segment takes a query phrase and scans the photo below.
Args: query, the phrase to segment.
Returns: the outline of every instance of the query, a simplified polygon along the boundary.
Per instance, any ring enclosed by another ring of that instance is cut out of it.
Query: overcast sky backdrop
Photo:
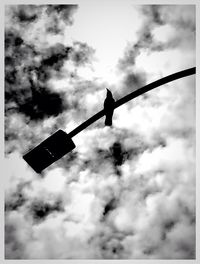
[[[167,6],[134,6],[132,1],[100,1],[88,4],[54,6],[6,6],[5,11],[5,141],[6,168],[5,219],[5,258],[11,259],[195,259],[195,75],[162,86],[143,95],[116,109],[113,118],[113,128],[105,127],[102,118],[73,138],[76,147],[72,153],[68,154],[38,175],[22,160],[22,155],[59,129],[69,132],[94,114],[102,109],[107,87],[111,90],[116,100],[146,84],[172,73],[195,66],[195,7],[191,5]]]

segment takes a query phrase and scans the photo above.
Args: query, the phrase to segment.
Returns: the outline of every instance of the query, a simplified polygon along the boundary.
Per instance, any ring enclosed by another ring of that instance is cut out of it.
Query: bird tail
[[[106,116],[105,121],[105,126],[112,126],[112,117],[108,116]]]

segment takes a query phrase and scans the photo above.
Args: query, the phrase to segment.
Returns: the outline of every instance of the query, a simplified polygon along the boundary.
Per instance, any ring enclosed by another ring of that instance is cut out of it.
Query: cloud
[[[68,87],[63,91],[59,91],[52,87],[51,80],[57,81],[61,79],[64,73],[62,70],[66,61],[71,61],[72,64],[77,65],[73,68],[89,63],[91,61],[92,49],[86,43],[74,42],[72,46],[61,43],[48,43],[45,48],[41,48],[42,42],[40,32],[34,31],[35,24],[44,22],[46,18],[44,13],[48,8],[52,9],[48,17],[55,13],[67,20],[67,14],[71,24],[72,10],[76,10],[77,6],[46,6],[34,7],[26,6],[14,6],[6,8],[6,15],[7,21],[5,35],[5,79],[6,137],[11,144],[6,146],[8,151],[22,148],[22,153],[25,149],[25,145],[33,145],[39,143],[44,137],[41,138],[41,132],[37,125],[38,122],[48,123],[50,119],[54,124],[58,124],[60,120],[64,121],[68,108],[68,114],[78,101],[76,97],[68,96]],[[17,19],[14,24],[10,22],[17,17],[20,12],[27,16],[26,22],[24,17],[22,25]],[[55,130],[48,128],[47,131],[43,125],[41,128],[45,137],[46,133],[50,133]],[[24,27],[29,30],[34,34],[24,34]],[[17,141],[19,132],[25,141]],[[39,14],[33,19],[27,19],[33,14]],[[25,132],[22,131],[21,127],[25,127]],[[38,41],[34,40],[38,37]],[[56,116],[59,119],[56,121]],[[69,82],[69,78],[66,80]]]
[[[23,44],[23,40],[13,34],[8,34],[7,47],[6,51],[7,55],[6,60],[6,72],[5,76],[6,82],[6,101],[8,104],[8,109],[13,110],[13,106],[16,111],[23,113],[31,119],[42,119],[46,116],[57,115],[63,110],[64,104],[61,96],[57,93],[50,91],[45,86],[44,79],[42,84],[37,82],[35,83],[31,75],[33,71],[41,83],[42,72],[48,74],[48,70],[45,70],[46,65],[50,63],[50,59],[42,60],[41,63],[42,66],[37,67],[36,65],[34,68],[34,58],[32,65],[26,65],[32,56],[36,57],[34,48],[30,47],[26,44]],[[53,60],[53,64],[57,63],[54,55]],[[13,58],[16,58],[13,66]],[[17,90],[16,85],[18,88]]]
[[[195,77],[191,76],[169,83],[131,101],[115,110],[113,117],[113,127],[104,127],[104,119],[99,120],[73,138],[76,148],[38,175],[21,159],[24,153],[38,144],[60,128],[68,133],[77,126],[102,109],[107,87],[111,90],[116,100],[150,82],[172,73],[195,65],[195,23],[193,6],[179,6],[148,5],[134,7],[131,2],[124,3],[97,5],[82,5],[78,7],[69,5],[17,6],[7,7],[5,28],[6,38],[5,62],[6,98],[5,137],[6,166],[5,219],[5,259],[195,259]]]

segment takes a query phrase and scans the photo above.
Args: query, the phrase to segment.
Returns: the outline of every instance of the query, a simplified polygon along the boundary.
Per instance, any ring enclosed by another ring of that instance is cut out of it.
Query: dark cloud
[[[11,47],[18,47],[22,45],[24,41],[23,40],[20,35],[19,36],[16,32],[10,31],[6,31],[5,34],[5,49],[7,49]]]
[[[7,67],[12,66],[12,68],[15,66],[21,66],[23,62],[28,64],[30,64],[29,58],[34,59],[35,56],[39,54],[38,53],[33,46],[25,42],[22,36],[16,31],[16,32],[12,30],[7,30],[5,33],[5,66],[7,66],[6,69],[7,71]]]
[[[66,110],[66,105],[63,99],[62,94],[57,93],[50,90],[46,87],[41,86],[37,87],[31,83],[27,83],[27,87],[21,87],[19,82],[19,89],[13,91],[11,90],[15,88],[9,86],[11,85],[7,85],[7,89],[5,97],[7,102],[11,102],[11,101],[15,103],[15,111],[24,114],[32,120],[41,120],[47,117],[53,116],[57,116],[58,114],[62,113],[65,108]],[[15,70],[11,76],[14,80],[16,72]],[[16,86],[17,83],[13,82],[13,86]],[[12,110],[11,108],[6,110]],[[8,106],[9,108],[9,103]]]
[[[5,78],[6,82],[5,93],[5,98],[8,106],[7,111],[9,107],[7,103],[14,102],[15,104],[15,110],[25,114],[27,116],[32,120],[41,120],[47,117],[56,116],[61,113],[66,109],[66,102],[64,102],[64,94],[55,92],[50,90],[46,83],[51,78],[53,73],[59,73],[65,61],[72,58],[76,65],[81,65],[90,61],[90,59],[92,52],[90,48],[85,44],[79,43],[75,43],[73,47],[65,46],[60,43],[46,49],[42,52],[37,51],[32,47],[24,42],[16,32],[16,34],[8,32],[6,35],[6,54],[5,61],[6,65],[5,70]],[[41,58],[38,62],[38,56]],[[33,81],[33,75],[36,80]]]
[[[178,29],[183,28],[186,30],[188,30],[194,32],[195,30],[196,25],[195,18],[195,5],[168,5],[164,6],[160,6],[159,10],[161,18],[166,25],[168,23],[174,26]]]
[[[59,71],[61,67],[62,67],[65,60],[69,59],[69,54],[71,50],[72,52],[72,47],[64,46],[63,44],[59,43],[54,46],[50,47],[46,49],[42,59],[40,63],[41,63],[39,70],[40,72],[40,67],[42,71],[46,67],[52,67],[50,68]]]
[[[69,168],[72,167],[75,163],[76,165],[76,162],[78,157],[78,153],[75,151],[73,151],[69,153],[59,160],[58,161],[56,165],[56,166],[67,169],[71,169]]]
[[[30,206],[30,209],[28,213],[29,214],[33,217],[33,221],[37,223],[38,223],[45,220],[46,218],[46,217],[55,212],[62,212],[63,210],[62,204],[61,201],[54,201],[54,203],[48,203],[48,201],[38,200],[34,201],[33,202]]]
[[[120,142],[116,142],[111,146],[110,151],[111,149],[111,154],[113,158],[113,162],[115,166],[121,166],[124,160],[124,153],[122,149],[122,146]]]
[[[5,226],[5,258],[8,259],[23,259],[24,253],[24,248],[23,244],[18,241],[17,236],[17,227],[12,223],[6,223]]]
[[[129,67],[134,65],[135,64],[135,60],[136,58],[140,53],[141,52],[139,48],[139,44],[137,43],[132,45],[130,44],[129,44],[124,52],[124,54],[123,58],[119,59],[118,65],[119,69],[125,71],[123,70],[127,70]]]
[[[113,198],[109,201],[108,201],[104,208],[103,212],[103,216],[104,218],[112,211],[117,207],[117,200],[114,198]]]
[[[119,176],[121,176],[120,166],[122,165],[127,158],[128,157],[127,152],[124,151],[122,146],[120,142],[115,142],[110,148],[110,152],[112,157],[113,167],[114,165],[115,173]]]
[[[145,257],[149,257],[148,258],[152,256],[153,254],[154,256],[154,254],[158,249],[158,248],[153,246],[149,246],[143,250],[143,255],[144,253]]]
[[[81,160],[80,167],[81,165],[81,170],[88,169],[93,173],[99,173],[102,171],[108,171],[108,176],[110,172],[111,173],[119,177],[123,176],[121,171],[121,167],[125,162],[133,159],[137,159],[144,150],[149,148],[148,144],[146,144],[136,133],[134,135],[127,130],[123,130],[123,132],[120,130],[119,136],[116,131],[114,132],[115,136],[110,143],[106,144],[107,148],[104,148],[95,144],[91,145],[91,149],[86,152],[93,152],[93,155],[88,155],[90,156],[85,155]],[[81,157],[78,155],[78,160]],[[109,139],[108,140],[109,143]]]
[[[98,173],[100,169],[101,170],[105,170],[106,166],[108,166],[112,160],[111,154],[109,150],[104,149],[93,146],[94,150],[93,148],[94,155],[91,157],[84,158],[81,165],[82,169],[89,168],[91,172],[95,172]]]
[[[163,225],[163,239],[162,237],[163,240],[166,239],[166,234],[172,230],[174,227],[175,229],[176,221],[173,219],[168,219],[167,221],[163,223],[164,227]]]
[[[72,16],[74,12],[78,9],[78,5],[72,5],[68,4],[70,5],[47,5],[47,7],[46,11],[48,15],[56,14],[59,15],[59,18],[63,19],[66,24],[71,25],[73,22]]]
[[[26,198],[25,198],[23,193],[19,191],[14,193],[12,193],[8,198],[10,199],[6,201],[5,206],[5,211],[7,211],[18,210],[19,208],[19,207],[23,206],[26,201]]]
[[[17,5],[19,6],[14,6],[15,10],[13,13],[13,17],[20,23],[31,23],[38,19],[38,14],[40,10],[37,5]]]
[[[124,89],[123,91],[128,94],[129,93],[132,91],[136,90],[144,86],[146,82],[146,77],[144,73],[138,73],[132,72],[128,73],[127,71],[127,74],[125,76],[123,81]]]
[[[101,259],[124,259],[125,251],[125,249],[123,243],[124,234],[117,232],[117,230],[116,230],[107,223],[108,224],[107,226],[105,222],[105,227],[95,238],[95,240],[97,240],[99,245],[101,257]]]
[[[159,5],[143,5],[141,9],[144,15],[148,17],[149,18],[151,18],[151,23],[154,23],[158,25],[162,25],[164,23],[161,15],[160,10],[163,7]]]
[[[34,39],[34,35],[30,38],[25,34],[24,27],[28,26],[27,30],[31,30],[34,14],[39,14],[36,23],[42,18],[41,14],[42,10],[47,10],[48,6],[14,6],[9,8],[10,12],[16,19],[12,20],[14,24],[8,24],[5,31],[5,113],[6,117],[5,130],[5,137],[6,141],[11,143],[6,147],[6,152],[14,151],[14,149],[22,148],[24,152],[26,146],[32,147],[43,139],[37,132],[33,133],[29,130],[35,129],[33,124],[28,129],[27,124],[36,123],[41,122],[50,118],[56,118],[66,112],[66,110],[75,109],[73,118],[80,118],[80,114],[87,110],[79,103],[77,95],[68,97],[68,88],[66,84],[66,91],[59,92],[52,88],[50,80],[53,78],[61,79],[63,73],[62,68],[65,62],[69,60],[77,66],[90,62],[93,50],[85,43],[76,42],[71,46],[58,43],[54,45],[39,47]],[[53,10],[49,13],[49,19],[54,13],[65,18],[67,22],[68,14],[70,20],[77,6],[64,6],[52,6]],[[20,13],[26,14],[27,19],[22,23],[17,18]],[[27,131],[18,133],[16,129],[19,125],[23,127],[23,121]],[[52,128],[47,132],[47,136],[55,131],[54,124],[52,124]],[[66,116],[60,125],[63,126],[68,119]],[[24,138],[25,142],[17,141],[19,136]],[[21,122],[12,124],[14,116],[16,120]],[[40,129],[44,131],[43,125]],[[82,91],[83,95],[86,92]]]
[[[92,60],[94,53],[94,49],[89,46],[88,45],[87,43],[83,43],[78,41],[75,41],[73,44],[73,52],[71,54],[71,58],[73,62],[74,60],[75,65],[78,66],[84,65]]]
[[[121,143],[117,142],[115,142],[110,148],[109,150],[99,148],[95,148],[95,155],[89,160],[85,160],[83,165],[90,168],[93,171],[99,171],[99,165],[104,166],[106,166],[106,164],[112,164],[113,166],[114,172],[119,176],[121,175],[120,168],[120,167],[128,157],[128,153],[124,150],[123,151]]]
[[[102,244],[101,248],[102,256],[103,259],[119,259],[121,258],[121,254],[124,250],[123,246],[120,241],[114,238],[107,241],[106,241]]]
[[[47,24],[46,31],[49,33],[55,34],[59,34],[62,33],[63,29],[63,27],[62,22],[63,22],[65,26],[69,26],[73,24],[73,13],[77,10],[78,6],[76,5],[47,5],[46,7],[45,5],[47,15],[49,20],[49,23]]]
[[[12,19],[22,27],[25,28],[29,28],[35,23],[37,23],[41,21],[44,17],[44,12],[46,12],[49,21],[48,21],[47,25],[43,25],[43,27],[45,27],[46,32],[49,33],[55,34],[62,33],[63,29],[62,21],[64,25],[68,25],[68,26],[73,24],[73,15],[76,10],[77,10],[78,6],[76,5],[13,5],[10,9],[12,13]]]
[[[5,58],[5,95],[6,103],[15,102],[15,110],[26,115],[32,120],[39,120],[51,116],[56,116],[66,109],[66,105],[63,99],[63,95],[50,90],[45,83],[51,76],[52,70],[59,71],[63,64],[65,59],[67,59],[70,48],[60,44],[58,44],[46,50],[44,55],[39,63],[34,60],[39,53],[32,47],[28,45],[16,34],[9,32],[6,35],[6,51],[7,55]],[[34,73],[37,81],[33,81],[33,75]],[[32,55],[32,61],[29,60]]]
[[[38,90],[31,89],[32,93],[32,97],[27,97],[26,95],[22,93],[22,98],[24,97],[24,101],[20,97],[17,102],[18,104],[18,109],[20,113],[24,114],[30,118],[30,120],[42,120],[47,117],[53,116],[57,116],[59,114],[63,112],[66,107],[63,101],[62,96],[57,93],[48,90],[43,87],[41,89],[40,87],[36,89]]]

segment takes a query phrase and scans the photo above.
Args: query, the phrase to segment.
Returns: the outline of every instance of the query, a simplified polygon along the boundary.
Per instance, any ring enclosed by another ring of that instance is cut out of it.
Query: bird
[[[110,90],[106,88],[107,90],[107,95],[105,100],[104,101],[104,105],[105,117],[106,115],[105,120],[105,126],[112,126],[112,115],[113,117],[114,107],[115,101]]]

